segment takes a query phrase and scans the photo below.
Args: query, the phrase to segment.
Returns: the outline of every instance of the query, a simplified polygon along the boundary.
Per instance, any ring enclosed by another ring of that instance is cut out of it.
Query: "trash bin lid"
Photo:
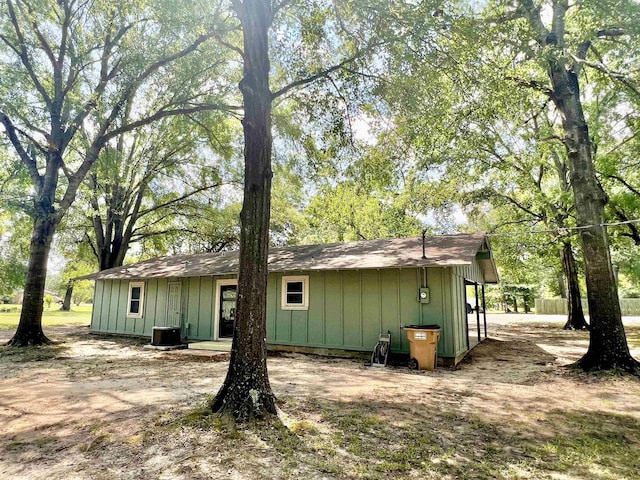
[[[439,330],[442,328],[438,325],[432,324],[430,325],[406,325],[402,328],[408,329],[412,329],[431,330]]]

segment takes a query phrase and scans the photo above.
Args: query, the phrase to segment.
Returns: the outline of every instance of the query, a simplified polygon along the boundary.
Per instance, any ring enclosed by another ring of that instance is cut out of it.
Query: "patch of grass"
[[[45,309],[43,313],[43,317],[42,321],[43,327],[69,325],[89,325],[91,320],[92,305],[73,306],[71,311],[66,312],[59,310],[59,306],[56,305],[50,309]],[[0,309],[0,329],[12,329],[17,328],[20,316],[20,307],[15,305],[2,305]],[[3,308],[9,311],[2,311]]]
[[[149,431],[142,431],[142,432],[129,436],[124,439],[124,443],[132,446],[136,446],[144,444],[147,439],[150,438],[151,434]]]
[[[304,420],[302,421],[294,422],[289,425],[289,428],[291,431],[293,433],[300,436],[305,435],[317,435],[319,432],[318,428],[310,422]]]
[[[53,436],[41,436],[43,437],[36,438],[30,441],[13,441],[6,444],[5,450],[9,452],[15,452],[24,451],[31,448],[41,448],[45,446],[53,443],[57,441],[57,437]]]
[[[431,464],[430,459],[443,451],[436,441],[429,418],[414,414],[399,424],[393,424],[384,416],[377,413],[376,409],[369,405],[362,403],[333,409],[323,413],[323,420],[336,425],[331,441],[352,456],[357,477],[366,478],[400,478],[413,470],[425,472],[424,467]]]
[[[529,429],[537,426],[522,425],[522,434],[507,433],[502,427],[514,427],[484,420],[480,415],[442,411],[408,415],[403,420],[392,425],[382,415],[376,414],[380,409],[363,403],[335,406],[323,412],[323,421],[333,424],[328,429],[332,434],[325,439],[325,449],[333,445],[348,455],[338,462],[355,478],[439,478],[446,477],[460,479],[489,478],[547,478],[550,473],[569,474],[574,478],[592,478],[600,480],[635,479],[640,468],[640,423],[632,417],[594,413],[595,420],[585,414],[559,413],[556,418],[546,418],[540,427],[561,433],[551,441],[543,440]],[[397,418],[400,412],[396,409],[393,416]]]
[[[341,466],[325,458],[312,458],[309,463],[312,468],[316,471],[323,473],[331,474],[336,476],[342,473],[342,469]]]
[[[19,347],[7,346],[6,345],[0,346],[0,359],[6,359],[11,362],[17,363],[43,361],[54,359],[60,356],[70,348],[66,345],[57,343],[54,344],[38,346]]]
[[[237,429],[234,423],[226,416],[217,414],[212,412],[210,406],[213,396],[207,396],[206,400],[196,407],[177,414],[171,411],[165,413],[155,421],[155,427],[163,427],[171,429],[192,428],[202,430],[212,430],[219,433],[224,434],[225,438],[232,439],[240,438],[241,434]]]
[[[208,410],[209,399],[200,407],[176,414],[169,413],[158,423],[169,428],[164,434],[175,435],[175,427],[183,434],[199,436],[205,428],[211,440],[220,450],[232,452],[258,452],[259,457],[278,465],[278,474],[284,477],[315,478],[324,476],[356,479],[419,478],[429,479],[452,478],[463,480],[500,478],[504,479],[568,477],[601,480],[634,479],[640,469],[640,422],[631,415],[617,415],[606,412],[546,410],[533,421],[521,421],[514,425],[514,421],[490,420],[480,412],[474,413],[454,408],[446,403],[419,408],[415,405],[367,400],[350,402],[311,399],[302,401],[287,396],[286,401],[281,401],[290,420],[289,429],[278,421],[256,423],[235,429]],[[157,427],[151,427],[152,435],[158,435]],[[131,443],[140,441],[136,436]]]
[[[257,445],[259,449],[271,451],[277,456],[282,473],[286,476],[293,475],[293,470],[298,464],[298,457],[310,451],[305,443],[298,435],[304,435],[317,432],[317,428],[309,422],[294,422],[294,432],[288,428],[277,418],[264,421],[258,421],[243,425],[236,425],[229,416],[213,413],[209,405],[214,397],[208,396],[206,400],[197,407],[178,414],[167,412],[154,425],[174,430],[179,429],[188,429],[213,432],[219,435],[219,444],[221,449],[233,451],[251,444]]]
[[[297,454],[307,451],[306,445],[296,434],[291,431],[278,420],[255,426],[253,431],[260,439],[266,443],[285,459],[291,462],[295,462],[295,458]]]
[[[583,413],[557,412],[550,421],[561,422],[570,431],[542,444],[534,446],[530,449],[532,455],[544,459],[545,469],[560,472],[578,472],[585,478],[596,478],[606,480],[637,478],[640,467],[640,422],[632,416],[611,414],[603,412],[593,412],[588,415]]]
[[[87,453],[95,450],[99,447],[106,443],[109,437],[107,434],[96,435],[89,443],[79,445],[79,450],[84,453]]]

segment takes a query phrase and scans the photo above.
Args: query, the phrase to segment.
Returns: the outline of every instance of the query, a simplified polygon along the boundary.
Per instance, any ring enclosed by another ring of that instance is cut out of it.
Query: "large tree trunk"
[[[558,286],[560,294],[560,297],[566,299],[568,298],[568,294],[567,285],[565,281],[566,277],[565,273],[564,272],[564,263],[563,266],[563,273],[558,273]],[[561,256],[561,262],[563,262],[562,257],[562,253]]]
[[[567,242],[563,242],[562,257],[563,270],[567,283],[567,296],[568,316],[567,321],[563,328],[568,330],[571,329],[580,330],[590,328],[585,319],[581,303],[581,296],[579,287],[577,271],[571,243]]]
[[[269,0],[247,0],[234,3],[243,27],[244,43],[244,76],[240,83],[240,89],[243,95],[245,115],[243,121],[245,145],[245,172],[243,208],[241,214],[240,257],[236,318],[229,369],[225,381],[211,405],[212,411],[231,415],[236,421],[244,421],[276,415],[275,400],[268,379],[266,360],[266,321],[267,263],[269,231],[271,181],[272,177],[271,162],[272,139],[271,132],[271,93],[269,87],[268,31],[272,20],[272,13]]]
[[[604,225],[604,206],[607,198],[595,176],[590,138],[581,103],[578,76],[576,72],[567,65],[567,60],[561,57],[549,60],[549,74],[552,84],[552,99],[562,116],[563,129],[565,134],[565,144],[569,160],[571,181],[574,194],[579,232],[583,250],[591,326],[590,341],[588,351],[576,364],[584,370],[609,369],[622,369],[628,371],[637,371],[639,365],[630,355],[622,322],[619,300],[611,260],[607,233]]]
[[[40,345],[51,343],[42,330],[42,320],[44,293],[47,270],[48,258],[57,223],[54,218],[36,218],[34,225],[30,246],[30,255],[24,290],[24,296],[18,329],[7,345],[16,346]]]
[[[73,282],[69,282],[69,283],[66,290],[65,295],[61,309],[63,311],[70,311],[71,309],[71,304],[73,289]]]

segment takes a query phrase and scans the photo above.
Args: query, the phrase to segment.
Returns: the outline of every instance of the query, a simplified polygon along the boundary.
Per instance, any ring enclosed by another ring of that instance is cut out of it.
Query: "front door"
[[[181,326],[181,283],[177,282],[168,283],[167,312],[167,326]]]
[[[218,338],[232,338],[235,319],[236,309],[237,285],[221,285],[219,303],[220,307],[219,312],[219,327]]]

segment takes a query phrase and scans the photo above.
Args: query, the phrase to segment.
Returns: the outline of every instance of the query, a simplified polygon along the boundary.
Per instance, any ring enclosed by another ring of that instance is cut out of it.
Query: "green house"
[[[466,286],[498,282],[498,277],[487,236],[482,233],[387,239],[356,242],[274,248],[270,249],[267,306],[267,342],[270,349],[325,353],[336,351],[371,352],[380,333],[391,332],[392,352],[407,353],[409,345],[401,326],[413,324],[436,324],[442,327],[437,355],[452,363],[459,361],[470,348],[469,319],[467,311]],[[96,280],[91,332],[151,336],[153,326],[180,326],[183,337],[191,341],[223,340],[232,336],[235,311],[238,259],[237,251],[163,257],[102,271],[88,277]]]

